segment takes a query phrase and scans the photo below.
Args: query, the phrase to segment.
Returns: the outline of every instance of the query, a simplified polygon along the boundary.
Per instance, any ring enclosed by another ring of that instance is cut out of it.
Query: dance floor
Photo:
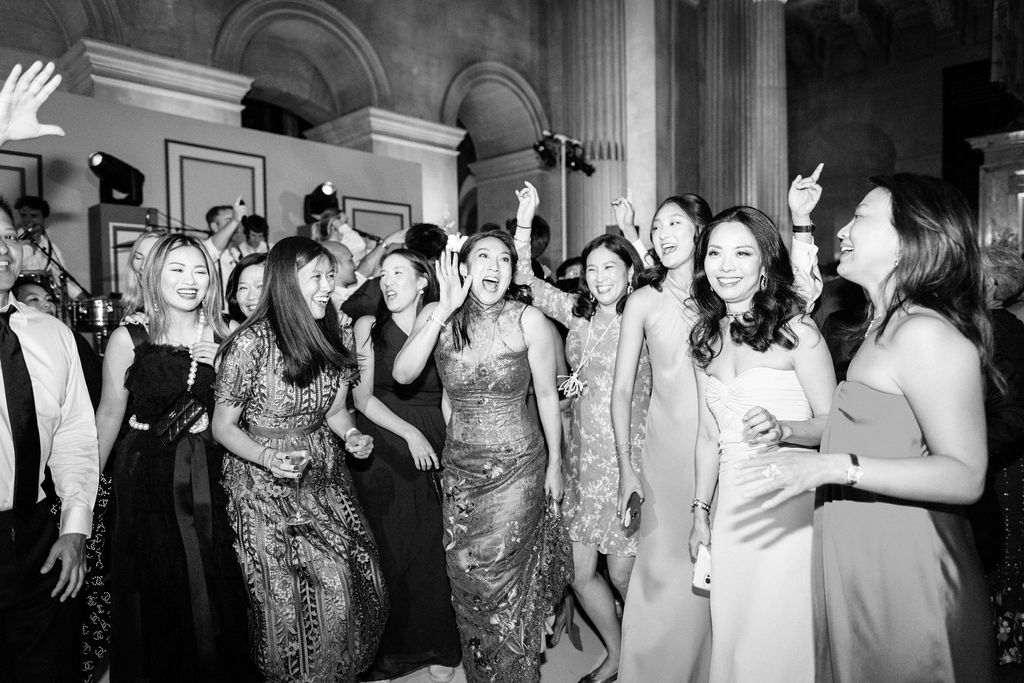
[[[576,623],[579,625],[584,652],[577,651],[564,633],[557,646],[546,654],[546,660],[541,669],[543,683],[574,683],[597,666],[604,657],[604,649],[599,639],[585,620],[577,614]],[[402,678],[394,679],[394,683],[430,683],[426,668]],[[451,683],[466,683],[465,675],[460,667]]]

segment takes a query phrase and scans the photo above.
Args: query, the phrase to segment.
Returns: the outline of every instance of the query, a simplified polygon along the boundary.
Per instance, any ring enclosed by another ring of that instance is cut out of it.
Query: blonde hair
[[[183,247],[191,247],[197,249],[202,255],[210,277],[209,286],[200,307],[206,314],[208,322],[216,337],[224,338],[229,333],[221,314],[223,305],[221,285],[215,263],[203,244],[191,236],[180,234],[171,234],[160,237],[147,256],[143,266],[141,281],[143,293],[143,309],[149,319],[148,331],[150,341],[157,341],[165,334],[167,322],[165,311],[167,306],[162,294],[160,285],[163,268],[171,251]]]
[[[128,258],[128,269],[126,273],[122,298],[124,315],[128,315],[143,310],[144,302],[141,279],[143,270],[136,272],[132,266],[135,257],[144,241],[151,238],[156,239],[161,237],[164,233],[156,232],[145,232],[136,239],[132,245]]]

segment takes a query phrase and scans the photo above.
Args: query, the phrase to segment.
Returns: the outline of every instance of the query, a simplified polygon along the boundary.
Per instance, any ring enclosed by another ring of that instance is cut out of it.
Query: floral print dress
[[[627,535],[616,513],[617,509],[619,474],[610,411],[613,377],[622,316],[596,313],[590,320],[572,315],[576,295],[564,292],[532,274],[529,260],[520,255],[515,281],[531,286],[534,305],[549,317],[568,328],[565,351],[571,371],[575,370],[583,389],[573,400],[568,445],[563,466],[565,481],[565,500],[563,508],[571,541],[597,547],[600,553],[621,556],[636,556],[639,534]],[[639,473],[652,385],[651,366],[645,344],[639,360],[632,399],[630,436],[633,466]]]

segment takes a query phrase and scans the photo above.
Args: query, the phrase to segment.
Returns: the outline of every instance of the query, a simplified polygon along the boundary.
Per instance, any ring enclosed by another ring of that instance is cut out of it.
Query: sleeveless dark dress
[[[848,486],[828,485],[817,489],[812,556],[817,646],[817,681],[824,683],[899,682],[985,682],[994,680],[994,642],[987,586],[965,510],[961,506],[927,504],[879,495]],[[846,381],[838,385],[820,451],[890,458],[928,457],[929,453],[911,407],[904,396],[882,392],[861,383]]]
[[[233,546],[233,538],[226,512],[227,499],[220,481],[224,450],[213,442],[209,429],[199,435],[189,435],[176,445],[163,445],[152,430],[129,429],[119,447],[113,473],[116,518],[111,535],[111,586],[112,598],[111,673],[113,681],[244,681],[254,679],[248,657],[246,591]],[[154,424],[185,386],[190,363],[188,348],[142,343],[135,348],[135,358],[124,383],[130,394],[126,415],[134,415],[137,423]],[[212,416],[214,368],[200,363],[192,391]]]
[[[439,472],[417,470],[405,440],[359,414],[356,426],[374,439],[374,449],[368,460],[351,460],[353,479],[360,502],[376,540],[391,605],[386,626],[373,664],[363,677],[370,680],[395,678],[428,665],[456,666],[462,658],[444,557]],[[442,386],[432,359],[418,379],[409,385],[396,384],[391,374],[395,358],[408,337],[391,319],[382,328],[385,345],[374,350],[374,395],[396,415],[420,431],[440,456],[444,447],[445,425],[441,410]]]

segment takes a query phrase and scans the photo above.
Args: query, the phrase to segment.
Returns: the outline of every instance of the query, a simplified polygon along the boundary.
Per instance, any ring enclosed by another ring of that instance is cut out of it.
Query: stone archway
[[[390,107],[391,91],[382,63],[368,40],[355,24],[337,9],[323,0],[255,0],[239,5],[222,21],[213,50],[213,65],[232,71],[244,73],[254,78],[253,94],[284,107],[317,124],[366,106]],[[307,76],[301,79],[294,78],[297,73]]]
[[[0,0],[0,16],[4,17],[5,25],[18,26],[21,30],[5,33],[2,51],[6,56],[5,61],[22,62],[38,59],[55,59],[62,55],[81,38],[94,38],[117,44],[124,44],[127,32],[115,0],[40,0],[36,3],[20,2],[16,0]]]
[[[462,70],[449,84],[442,104],[441,123],[452,126],[459,124],[467,130],[476,158],[469,165],[470,173],[460,187],[460,219],[468,220],[470,210],[475,209],[477,226],[486,222],[504,223],[513,191],[526,179],[538,185],[542,197],[550,201],[555,195],[549,186],[549,178],[541,169],[532,145],[548,127],[548,120],[538,96],[527,80],[513,69],[501,63],[488,61],[473,64]],[[551,208],[555,204],[547,204],[547,214],[555,213]]]
[[[489,61],[475,63],[461,71],[450,83],[442,103],[441,122],[452,127],[459,120],[473,138],[479,160],[491,158],[529,147],[549,125],[539,98],[528,82],[517,72],[504,64]]]

